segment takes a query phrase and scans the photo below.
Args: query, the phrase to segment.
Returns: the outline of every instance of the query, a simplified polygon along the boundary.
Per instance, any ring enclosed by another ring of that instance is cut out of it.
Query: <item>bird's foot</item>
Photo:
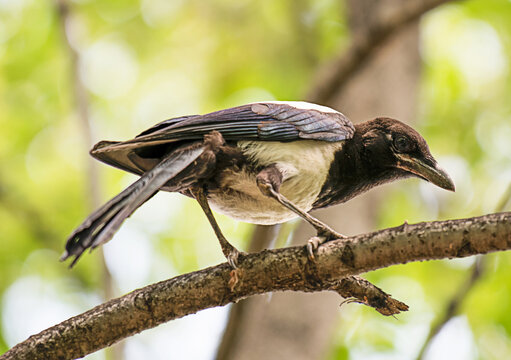
[[[324,238],[321,238],[316,236],[309,239],[306,246],[309,260],[313,262],[315,261],[315,258],[314,251],[317,250],[320,245],[324,242],[325,242]]]
[[[240,251],[235,248],[236,247],[231,246],[231,248],[227,249],[222,249],[229,265],[235,270],[238,268],[238,260],[241,253]]]
[[[233,246],[229,243],[225,244],[222,244],[222,250],[229,264],[232,269],[230,273],[230,278],[228,282],[229,286],[232,292],[238,283],[240,279],[242,271],[238,266],[238,262],[239,258],[243,253],[238,250]]]
[[[348,237],[339,233],[329,228],[325,228],[323,229],[318,229],[318,235],[309,239],[306,246],[307,248],[308,257],[310,261],[315,261],[314,251],[318,249],[320,245],[326,242],[339,239],[344,239]]]

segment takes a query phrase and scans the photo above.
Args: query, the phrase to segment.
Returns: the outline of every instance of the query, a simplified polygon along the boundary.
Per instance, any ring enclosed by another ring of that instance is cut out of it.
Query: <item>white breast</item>
[[[317,197],[325,181],[331,164],[334,159],[334,152],[342,147],[342,142],[329,142],[309,140],[302,140],[288,143],[252,141],[241,141],[237,144],[248,158],[261,165],[268,165],[275,164],[283,174],[283,181],[280,191],[283,195],[304,211],[309,211]],[[273,224],[285,222],[298,216],[273,199],[265,196],[261,193],[256,184],[255,175],[244,170],[237,172],[228,169],[222,177],[221,191],[209,194],[209,200],[212,207],[216,210],[229,216],[242,221],[259,224]]]

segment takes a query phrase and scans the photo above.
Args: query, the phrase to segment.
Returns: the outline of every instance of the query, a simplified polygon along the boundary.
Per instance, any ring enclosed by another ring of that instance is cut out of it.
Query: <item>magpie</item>
[[[344,237],[311,215],[308,211],[342,203],[378,185],[398,179],[416,176],[447,190],[455,191],[454,183],[432,156],[426,142],[418,132],[398,120],[381,117],[354,125],[345,115],[328,107],[304,102],[289,102],[269,101],[248,104],[206,114],[177,117],[160,122],[132,139],[122,142],[101,140],[89,153],[95,158],[107,164],[140,176],[138,180],[89,216],[68,238],[62,260],[73,257],[72,267],[86,249],[93,249],[110,240],[126,218],[145,202],[160,190],[179,193],[197,200],[209,221],[231,266],[236,269],[239,251],[226,240],[210,208],[238,220],[256,224],[275,224],[301,217],[315,227],[320,242]]]

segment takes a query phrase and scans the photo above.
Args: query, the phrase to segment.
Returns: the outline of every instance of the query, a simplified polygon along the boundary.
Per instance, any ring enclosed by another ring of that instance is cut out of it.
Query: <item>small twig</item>
[[[398,314],[403,311],[407,311],[409,307],[404,303],[393,298],[388,294],[365,279],[358,276],[349,276],[339,281],[337,287],[331,288],[337,291],[342,297],[346,299],[341,305],[345,302],[349,303],[354,302],[372,307],[381,314],[386,316],[390,316]]]

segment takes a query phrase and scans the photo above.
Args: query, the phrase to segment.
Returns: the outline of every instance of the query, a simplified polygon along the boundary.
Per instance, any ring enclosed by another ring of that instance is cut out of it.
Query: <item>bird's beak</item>
[[[450,177],[434,160],[430,161],[416,158],[406,154],[396,154],[398,160],[397,167],[404,170],[412,173],[444,189],[451,191],[455,191],[455,186],[452,179]]]

